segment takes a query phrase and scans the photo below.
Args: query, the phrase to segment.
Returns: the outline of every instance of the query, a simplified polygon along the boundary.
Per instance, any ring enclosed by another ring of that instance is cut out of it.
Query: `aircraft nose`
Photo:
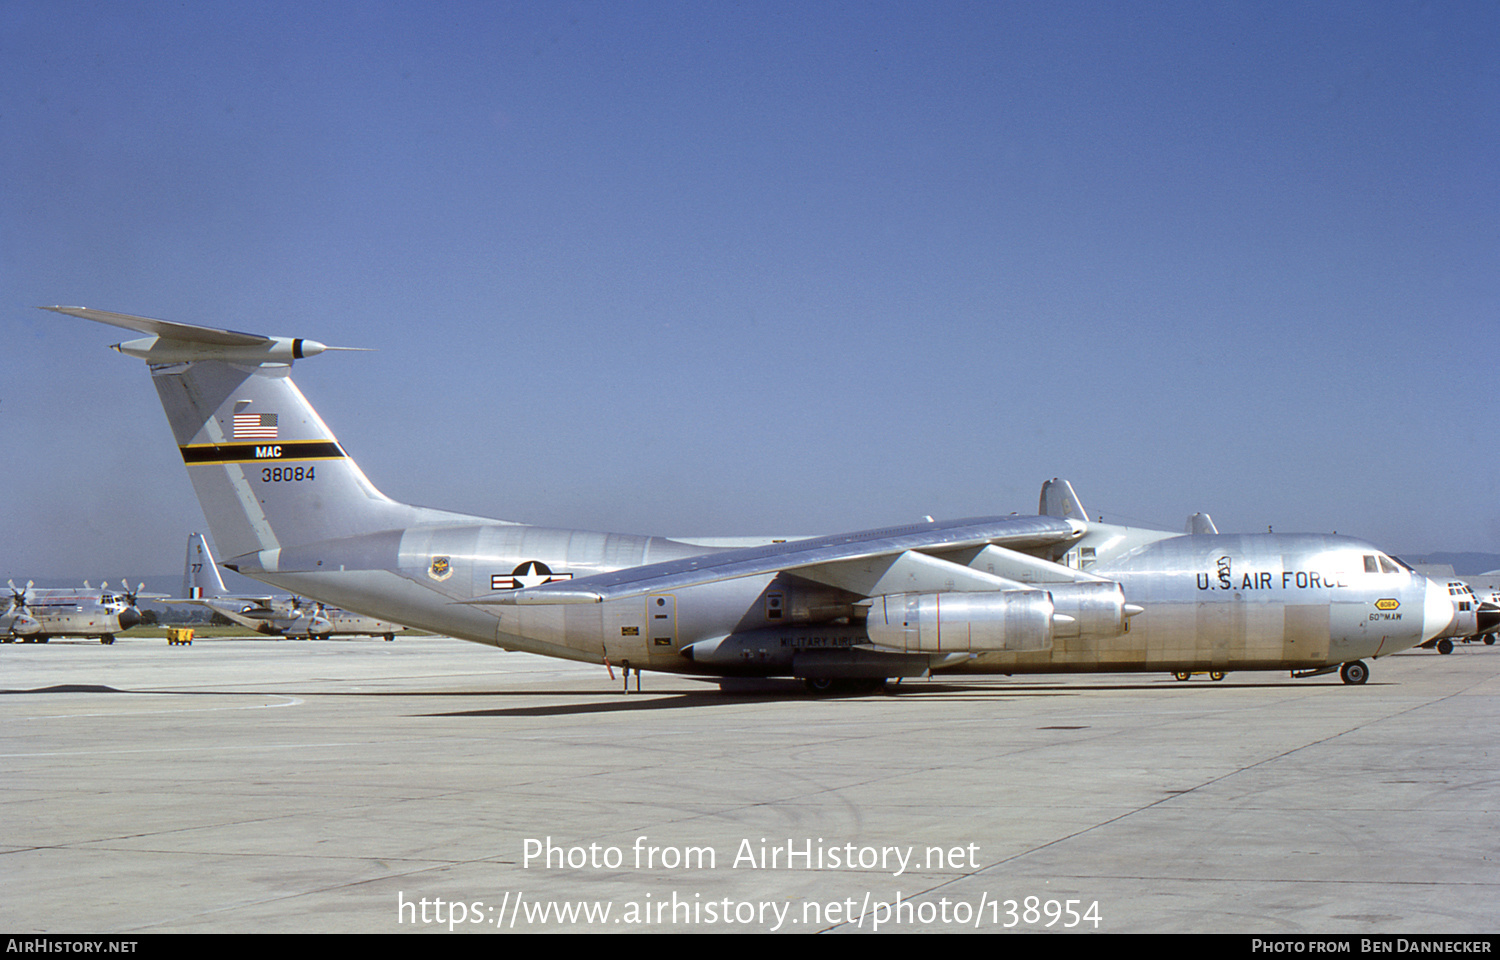
[[[1423,624],[1422,641],[1425,642],[1445,635],[1453,625],[1457,614],[1456,607],[1445,586],[1427,578],[1426,583],[1423,611]]]
[[[127,630],[139,624],[142,618],[138,610],[132,607],[122,610],[119,617],[120,626],[122,630]]]
[[[1477,633],[1481,635],[1493,632],[1500,624],[1500,606],[1486,602],[1479,605],[1476,616],[1477,622]]]

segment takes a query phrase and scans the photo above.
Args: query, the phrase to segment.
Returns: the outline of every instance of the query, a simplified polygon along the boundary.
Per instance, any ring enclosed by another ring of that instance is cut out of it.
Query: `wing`
[[[744,577],[786,572],[865,596],[917,591],[945,592],[1012,589],[1036,582],[1070,582],[1099,579],[1018,551],[1025,549],[1069,543],[1083,534],[1087,525],[1056,517],[1012,517],[926,523],[717,552],[516,590],[498,592],[462,602],[482,604],[549,604],[598,603]]]
[[[221,597],[212,601],[201,599],[170,598],[157,601],[166,604],[185,604],[205,607],[222,616],[234,623],[255,630],[259,630],[265,621],[244,616],[237,609],[224,603]]]
[[[206,606],[217,610],[216,604],[230,604],[237,603],[267,605],[279,599],[286,599],[285,595],[278,597],[267,595],[258,596],[242,595],[233,595],[193,598],[172,598],[162,594],[138,594],[143,598],[153,598],[154,602],[166,604],[190,604]]]

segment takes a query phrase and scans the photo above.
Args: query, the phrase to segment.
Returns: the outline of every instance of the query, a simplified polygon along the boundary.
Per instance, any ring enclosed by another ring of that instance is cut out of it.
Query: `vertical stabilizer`
[[[290,378],[290,366],[277,364],[248,367],[217,360],[153,367],[153,378],[184,462],[220,550],[228,557],[276,550],[283,546],[339,538],[405,525],[407,511],[380,493],[342,449],[334,436]]]
[[[185,563],[182,597],[193,600],[226,597],[228,593],[203,533],[196,532],[189,535]]]
[[[1215,535],[1219,533],[1209,514],[1205,513],[1195,513],[1187,519],[1186,532],[1192,535]]]
[[[1040,496],[1039,515],[1065,519],[1087,521],[1088,517],[1070,483],[1065,480],[1054,478],[1043,484]]]
[[[476,518],[397,503],[381,494],[342,449],[336,438],[290,378],[292,362],[338,348],[299,338],[271,337],[74,307],[47,307],[53,311],[134,330],[151,336],[114,345],[118,352],[145,360],[150,366],[156,388],[217,548],[229,562],[256,553],[259,569],[274,569],[281,548],[338,539],[429,523],[474,522]]]

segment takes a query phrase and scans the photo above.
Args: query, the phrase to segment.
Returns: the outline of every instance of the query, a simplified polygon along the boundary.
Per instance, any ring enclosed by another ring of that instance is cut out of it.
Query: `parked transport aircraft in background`
[[[1497,631],[1500,631],[1500,570],[1493,570],[1478,575],[1466,576],[1462,578],[1475,594],[1481,605],[1480,610],[1482,614],[1488,613],[1480,627],[1484,642],[1493,645]]]
[[[1452,576],[1444,578],[1433,577],[1449,594],[1455,606],[1456,618],[1454,627],[1443,636],[1426,642],[1423,646],[1434,647],[1442,654],[1452,653],[1454,638],[1466,643],[1481,639],[1487,644],[1494,644],[1494,632],[1500,625],[1500,593],[1492,589],[1481,595],[1477,594],[1468,579]]]
[[[785,542],[766,537],[737,544],[547,528],[402,504],[382,495],[346,453],[290,377],[292,362],[333,349],[311,340],[257,335],[72,307],[46,309],[145,333],[113,348],[146,361],[225,566],[278,588],[430,631],[506,648],[633,669],[712,676],[792,676],[817,688],[875,686],[888,678],[973,673],[1290,671],[1299,677],[1339,671],[1347,684],[1368,679],[1366,662],[1445,635],[1455,627],[1455,606],[1446,591],[1360,539],[1316,534],[1225,535],[1204,516],[1185,535],[1091,522],[1069,484],[1057,479],[1043,485],[1038,515],[933,521]]]
[[[1500,572],[1490,571],[1488,573],[1466,578],[1466,582],[1475,593],[1480,605],[1475,639],[1480,639],[1487,645],[1494,645],[1500,626]]]
[[[207,607],[233,622],[265,634],[311,639],[324,639],[334,636],[380,635],[389,640],[407,628],[402,625],[362,615],[295,596],[233,596],[225,587],[205,538],[200,532],[189,535],[184,571],[182,597],[161,601],[165,603],[189,603]]]
[[[82,589],[36,589],[29,581],[25,588],[18,588],[10,581],[11,598],[8,610],[0,616],[0,642],[22,641],[44,643],[55,637],[97,638],[106,645],[114,643],[115,635],[140,623],[142,618],[136,603],[141,586],[134,592],[123,579],[119,591],[110,591],[107,581],[96,591],[86,581]]]

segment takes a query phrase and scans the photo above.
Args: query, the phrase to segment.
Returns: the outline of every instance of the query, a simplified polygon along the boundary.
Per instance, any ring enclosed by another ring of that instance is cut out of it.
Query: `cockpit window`
[[[1378,557],[1381,567],[1383,573],[1401,573],[1401,568],[1390,559],[1383,555],[1379,555]]]
[[[1364,563],[1364,572],[1369,573],[1379,573],[1379,568],[1375,556],[1371,555],[1364,555],[1363,559]]]

